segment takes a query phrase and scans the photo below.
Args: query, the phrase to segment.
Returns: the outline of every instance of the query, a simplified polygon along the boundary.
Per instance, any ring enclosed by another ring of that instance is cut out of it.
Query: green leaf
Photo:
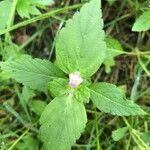
[[[10,12],[11,8],[10,10],[12,3],[12,2],[8,0],[3,0],[5,1],[1,1],[0,4],[0,30],[6,29],[4,28],[6,27]]]
[[[56,77],[64,77],[64,76],[63,72],[49,61],[36,58],[37,59],[33,59],[29,57],[23,57],[19,59],[18,59],[15,61],[9,61],[1,63],[2,70],[3,70],[9,73],[10,76],[19,82],[24,84],[24,85],[28,86],[33,89],[42,89],[46,87],[47,83]]]
[[[35,0],[37,1],[33,0],[32,1],[33,3],[41,5],[50,5],[54,3],[54,1],[52,0]]]
[[[24,86],[22,90],[22,97],[24,100],[27,105],[29,101],[29,100],[35,96],[35,94],[33,90],[26,86]]]
[[[98,109],[99,109],[104,112],[114,114],[112,115],[117,115],[121,116],[122,115],[126,116],[133,115],[145,115],[146,113],[136,104],[128,100],[126,100],[124,93],[118,88],[114,85],[106,83],[98,83],[90,86],[91,92],[91,98],[94,103]]]
[[[49,104],[47,106],[42,114],[41,118],[40,119],[41,126],[40,131],[41,138],[42,140],[45,144],[46,149],[51,150],[61,150],[69,150],[72,148],[71,147],[80,136],[81,132],[83,132],[84,129],[87,121],[86,111],[84,105],[75,99],[70,95],[68,95],[61,97],[57,97]]]
[[[75,14],[72,19],[68,20],[66,24],[65,28],[62,29],[59,34],[56,41],[56,60],[59,67],[65,72],[69,74],[70,73],[77,71],[79,71],[83,77],[89,77],[95,73],[97,71],[104,59],[105,49],[106,51],[106,46],[104,41],[105,35],[103,29],[102,31],[103,26],[102,13],[100,10],[100,0],[91,0],[91,1],[83,6],[80,11]]]
[[[30,14],[35,15],[40,15],[41,13],[38,8],[34,7],[36,6],[31,6],[33,7],[30,7]]]
[[[85,85],[81,85],[77,88],[73,89],[70,87],[69,88],[69,84],[67,83],[69,83],[68,79],[57,78],[55,79],[48,84],[50,92],[51,92],[52,96],[56,97],[57,96],[62,96],[67,94],[71,92],[72,92],[74,97],[75,97],[75,99],[81,102],[89,102],[90,94],[89,87],[88,89]]]
[[[30,18],[30,15],[40,15],[41,13],[39,9],[36,7],[39,7],[39,5],[40,5],[44,6],[53,4],[53,0],[35,0],[37,1],[33,0],[18,0],[17,7],[16,6],[17,10],[17,11],[20,17],[25,18]],[[42,9],[42,7],[40,7],[40,8]]]
[[[145,11],[139,18],[137,18],[132,28],[132,31],[138,31],[138,32],[142,31],[146,31],[150,29],[150,9],[149,11]]]
[[[21,56],[23,53],[23,52],[19,50],[19,46],[13,43],[9,44],[11,45],[7,45],[3,48],[5,49],[2,49],[2,55],[4,60],[11,60],[21,57]]]
[[[114,141],[118,141],[124,137],[128,130],[128,127],[122,127],[124,128],[120,128],[112,132],[112,137]]]
[[[87,103],[89,102],[90,95],[90,91],[89,88],[88,88],[84,85],[79,86],[76,90],[75,88],[74,94],[75,98],[79,101]]]
[[[25,0],[18,0],[18,2],[16,8],[18,13],[21,18],[30,18],[30,12],[29,14],[30,8],[30,0],[29,1]]]
[[[40,142],[36,139],[34,139],[36,138],[29,135],[27,135],[23,137],[22,141],[19,142],[15,147],[15,149],[20,150],[28,150],[26,149],[31,150],[38,150],[39,148]]]
[[[118,40],[115,39],[111,37],[108,37],[105,39],[107,47],[105,59],[103,63],[105,65],[105,69],[107,73],[110,73],[111,69],[111,67],[115,65],[114,57],[115,57],[123,53],[123,49],[121,45]]]
[[[68,87],[68,81],[69,83],[68,79],[57,78],[55,79],[50,82],[49,82],[48,86],[51,94],[52,94],[53,97],[65,95],[65,94],[69,93],[70,89],[69,85]]]
[[[30,104],[29,105],[30,109],[36,114],[40,116],[44,110],[47,104],[46,103],[46,102],[39,100],[32,100]]]
[[[150,145],[150,132],[143,132],[139,134],[141,135],[140,136],[144,142],[148,144],[149,143]]]

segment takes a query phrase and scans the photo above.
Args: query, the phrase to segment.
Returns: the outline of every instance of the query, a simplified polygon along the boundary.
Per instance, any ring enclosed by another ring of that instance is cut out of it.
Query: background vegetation
[[[149,70],[150,56],[150,31],[137,32],[133,32],[132,28],[136,19],[145,11],[150,11],[150,0],[102,0],[102,7],[104,23],[104,29],[107,36],[108,46],[112,47],[117,50],[106,60],[104,64],[93,77],[93,81],[104,81],[118,85],[126,94],[128,98],[137,103],[148,113],[150,112],[150,79],[149,81],[150,74]],[[54,62],[55,60],[55,50],[54,52],[55,38],[59,30],[64,26],[66,20],[72,16],[82,5],[87,0],[56,0],[53,4],[50,0],[40,1],[36,3],[32,0],[27,1],[19,0],[6,0],[4,1],[0,1],[0,61],[18,58],[21,54],[29,54],[34,57],[45,58]],[[8,74],[0,70],[0,149],[3,150],[11,149],[22,150],[37,150],[42,149],[42,144],[40,141],[38,134],[39,125],[38,120],[45,106],[52,98],[48,92],[40,92],[34,91],[24,86],[9,78]],[[107,150],[136,150],[141,149],[143,150],[150,145],[150,120],[149,115],[145,116],[121,117],[113,116],[109,114],[103,113],[95,109],[94,105],[89,103],[85,106],[88,114],[88,122],[85,131],[72,149],[75,150],[98,150],[102,149]],[[130,127],[129,132],[126,127]]]

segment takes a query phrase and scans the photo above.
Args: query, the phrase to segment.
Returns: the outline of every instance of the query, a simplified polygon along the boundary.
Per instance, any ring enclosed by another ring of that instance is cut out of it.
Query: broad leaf
[[[20,17],[25,18],[30,18],[30,11],[29,13],[30,9],[30,1],[23,0],[19,0],[16,7],[18,13]]]
[[[50,92],[51,93],[53,97],[65,95],[65,94],[69,93],[70,89],[68,83],[69,82],[68,79],[57,78],[48,83],[48,85]]]
[[[78,88],[74,90],[74,95],[75,97],[78,101],[88,103],[89,101],[90,96],[90,92],[89,88],[88,88],[84,85],[79,86]]]
[[[5,1],[1,1],[0,4],[0,30],[2,30],[6,27],[10,12],[11,9],[10,9],[12,5],[12,2],[8,0],[3,0]]]
[[[23,52],[19,50],[19,46],[13,43],[9,44],[11,45],[7,45],[3,48],[5,49],[2,49],[2,54],[3,58],[5,61],[8,60],[13,60],[17,58],[22,57],[20,56],[24,53]]]
[[[49,61],[40,59],[33,59],[29,57],[23,57],[19,59],[18,59],[15,61],[11,61],[3,62],[1,65],[2,69],[7,72],[8,72],[10,76],[19,82],[23,83],[23,84],[32,88],[33,89],[40,89],[45,88],[46,84],[50,81],[56,77],[64,77],[64,75],[61,71],[60,69],[59,69]]]
[[[98,109],[107,113],[110,113],[114,115],[123,115],[127,116],[132,115],[142,115],[146,114],[138,105],[128,100],[126,100],[125,96],[121,90],[114,85],[106,83],[99,83],[91,85],[90,90],[91,88],[91,98],[94,103]]]
[[[143,132],[141,133],[140,134],[141,139],[142,138],[145,143],[150,144],[150,132]]]
[[[112,137],[114,141],[118,141],[124,137],[128,130],[128,127],[122,127],[124,128],[120,128],[112,132]]]
[[[102,14],[100,10],[100,0],[91,0],[91,1],[83,6],[80,11],[75,14],[72,19],[68,20],[65,27],[60,32],[56,41],[56,60],[59,67],[65,72],[69,74],[70,73],[77,71],[79,71],[83,77],[89,77],[95,73],[103,61],[106,48],[106,46],[104,40],[105,37],[104,32],[102,29],[103,27]]]
[[[87,120],[86,112],[83,103],[78,102],[75,98],[74,100],[71,95],[67,95],[69,96],[57,97],[49,104],[48,104],[43,113],[40,119],[41,126],[40,131],[41,138],[42,140],[45,144],[46,149],[51,150],[69,150],[71,149],[71,145],[75,143],[76,139],[78,139],[79,138],[81,133],[84,130]]]
[[[57,78],[55,79],[48,84],[50,92],[51,92],[52,96],[56,97],[57,96],[62,96],[68,94],[70,92],[72,92],[74,97],[75,97],[75,99],[81,102],[89,102],[90,94],[89,88],[86,87],[86,85],[81,85],[77,88],[74,89],[70,87],[69,86],[68,81],[69,83],[68,79]]]
[[[115,39],[111,37],[107,37],[105,40],[106,42],[107,48],[104,62],[102,63],[105,65],[105,69],[108,74],[111,70],[111,67],[115,65],[114,57],[123,53],[123,49],[121,45],[118,40]]]
[[[150,9],[149,11],[145,11],[139,18],[138,17],[134,24],[132,30],[133,31],[138,31],[138,32],[142,31],[146,31],[150,29]]]

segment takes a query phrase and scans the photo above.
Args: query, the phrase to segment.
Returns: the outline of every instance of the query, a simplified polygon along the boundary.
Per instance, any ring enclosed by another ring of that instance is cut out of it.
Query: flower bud
[[[82,76],[81,78],[80,72],[76,71],[78,72],[76,72],[69,74],[69,83],[70,87],[75,88],[79,86],[77,85],[80,85],[83,81]]]

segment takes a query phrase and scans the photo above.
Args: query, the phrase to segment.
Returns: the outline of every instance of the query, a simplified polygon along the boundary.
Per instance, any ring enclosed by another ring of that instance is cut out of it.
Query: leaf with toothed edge
[[[41,116],[40,121],[41,126],[40,131],[41,140],[43,141],[46,149],[55,150],[65,150],[69,150],[72,148],[71,147],[80,136],[81,134],[84,130],[87,120],[86,111],[83,103],[80,102],[73,98],[72,95],[65,95],[67,96],[57,97],[51,102],[47,106]]]
[[[136,104],[135,103],[128,100],[126,100],[125,96],[121,90],[114,85],[113,84],[105,83],[96,83],[90,86],[91,94],[91,99],[97,108],[104,112],[114,114],[112,115],[117,115],[121,116],[122,115],[126,116],[133,115],[145,115],[146,113]]]
[[[50,91],[50,92],[53,97],[62,96],[68,93],[69,93],[70,89],[68,82],[69,82],[68,79],[57,78],[53,80],[48,83],[48,87]]]
[[[103,62],[106,49],[106,45],[104,41],[105,37],[105,35],[103,29],[102,30],[103,26],[102,14],[100,10],[101,1],[99,0],[91,0],[90,2],[85,4],[81,9],[80,12],[78,12],[74,15],[72,19],[68,20],[65,27],[59,32],[56,42],[56,61],[58,66],[65,72],[69,74],[76,71],[79,71],[83,77],[87,78],[94,74],[98,69],[102,63]]]
[[[10,76],[19,82],[24,84],[25,85],[30,87],[33,89],[40,89],[46,87],[47,83],[53,79],[57,77],[65,77],[64,73],[56,66],[49,61],[47,60],[38,59],[38,58],[33,59],[29,57],[23,57],[14,61],[10,61],[2,62],[1,64],[2,70],[6,71]]]

